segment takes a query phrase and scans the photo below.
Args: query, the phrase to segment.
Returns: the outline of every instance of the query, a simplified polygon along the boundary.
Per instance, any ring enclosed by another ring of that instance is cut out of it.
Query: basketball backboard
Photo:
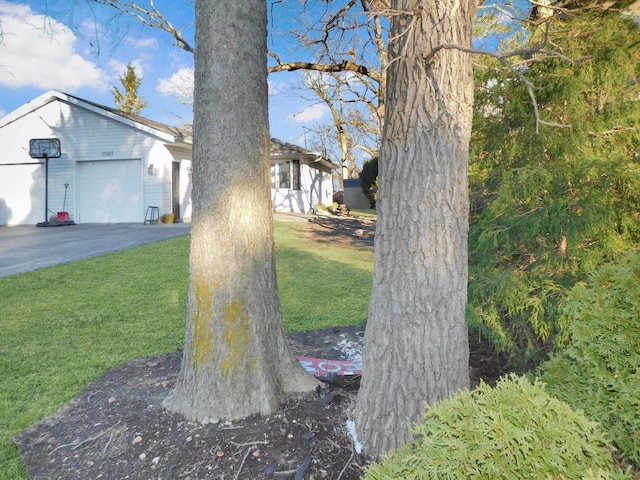
[[[56,138],[49,138],[45,139],[31,139],[29,142],[29,154],[31,158],[59,158],[61,155],[61,149],[60,140]]]

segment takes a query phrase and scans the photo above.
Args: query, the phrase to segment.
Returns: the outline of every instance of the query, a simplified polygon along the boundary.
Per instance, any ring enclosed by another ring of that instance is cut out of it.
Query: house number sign
[[[103,157],[113,157],[114,155],[114,151],[112,150],[108,151],[103,151],[101,152]]]

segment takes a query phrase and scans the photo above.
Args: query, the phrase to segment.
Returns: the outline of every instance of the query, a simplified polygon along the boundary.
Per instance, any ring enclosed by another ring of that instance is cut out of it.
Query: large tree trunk
[[[273,219],[270,196],[269,173],[270,166],[269,149],[270,142],[267,109],[266,30],[266,2],[262,0],[199,0],[196,4],[196,36],[194,126],[193,203],[187,324],[184,355],[176,387],[164,403],[166,407],[193,420],[242,418],[254,413],[270,413],[278,407],[282,392],[312,390],[316,383],[302,368],[290,352],[284,331],[276,281],[273,238]]]
[[[470,55],[449,47],[436,52],[427,64],[426,59],[436,46],[449,45],[471,48],[473,2],[466,0],[393,0],[391,9],[408,13],[391,17],[390,50],[386,104],[386,119],[379,161],[379,193],[377,209],[374,280],[365,339],[363,379],[355,415],[358,433],[367,452],[375,456],[401,446],[411,439],[412,424],[422,419],[426,403],[432,404],[469,385],[467,329],[466,325],[468,201],[467,178],[468,149],[472,119],[473,81]]]

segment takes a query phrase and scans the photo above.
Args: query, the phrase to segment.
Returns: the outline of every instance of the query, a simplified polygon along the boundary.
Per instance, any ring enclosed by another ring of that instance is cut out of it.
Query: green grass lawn
[[[352,217],[366,219],[375,219],[377,215],[376,214],[376,210],[374,209],[351,209],[349,215]]]
[[[27,477],[17,449],[11,441],[12,435],[57,410],[108,369],[130,359],[181,349],[183,341],[188,281],[188,236],[170,240],[107,255],[0,279],[0,479],[14,480]],[[303,240],[301,233],[305,224],[301,222],[275,222],[278,280],[286,330],[295,331],[357,324],[365,320],[373,268],[373,249],[339,247]]]

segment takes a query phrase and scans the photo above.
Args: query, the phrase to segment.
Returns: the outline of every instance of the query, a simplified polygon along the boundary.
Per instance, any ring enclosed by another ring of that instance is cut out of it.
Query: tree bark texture
[[[474,3],[469,0],[392,0],[392,9],[386,103],[386,118],[379,160],[379,184],[373,289],[370,301],[363,362],[363,378],[355,414],[358,433],[366,451],[374,457],[410,442],[412,425],[423,418],[425,406],[446,398],[455,391],[469,387],[468,338],[466,322],[468,206],[467,166],[472,116],[473,90],[471,55],[455,49],[442,49],[426,61],[431,51],[441,44],[471,48]]]
[[[186,335],[183,361],[176,387],[165,401],[165,406],[193,420],[242,418],[254,413],[269,413],[277,409],[283,392],[312,390],[317,382],[305,372],[290,352],[284,330],[276,280],[269,175],[270,169],[266,53],[266,2],[262,0],[197,0],[196,5],[195,100],[194,111],[193,208],[190,259],[190,276]]]

